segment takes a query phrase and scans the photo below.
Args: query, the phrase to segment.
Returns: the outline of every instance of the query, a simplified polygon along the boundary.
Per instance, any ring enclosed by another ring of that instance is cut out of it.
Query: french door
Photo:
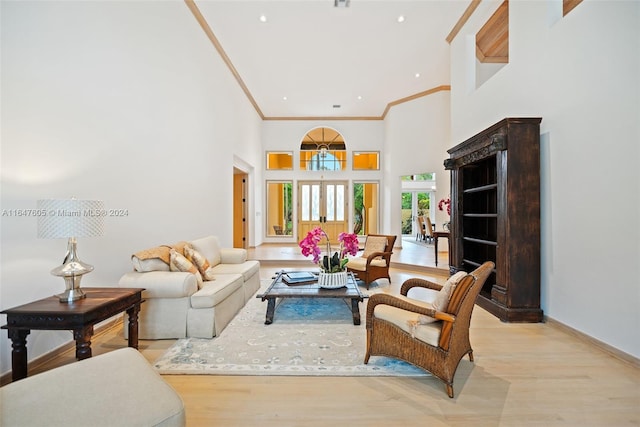
[[[340,232],[349,232],[348,203],[348,183],[344,181],[299,181],[298,186],[298,231],[300,240],[313,228],[319,226],[328,234],[331,243],[337,243],[337,238]]]

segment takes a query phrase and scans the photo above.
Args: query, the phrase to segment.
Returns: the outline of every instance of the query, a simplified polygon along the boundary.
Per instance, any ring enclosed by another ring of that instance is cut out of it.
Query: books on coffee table
[[[283,281],[288,284],[301,284],[306,283],[313,282],[317,281],[317,276],[311,272],[301,272],[295,271],[297,272],[286,272],[282,277]]]

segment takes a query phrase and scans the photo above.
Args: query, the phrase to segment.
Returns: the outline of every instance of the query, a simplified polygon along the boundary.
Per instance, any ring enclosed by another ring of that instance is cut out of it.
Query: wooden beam
[[[461,29],[466,23],[476,9],[478,7],[482,0],[472,0],[468,7],[455,25],[445,40],[449,43],[451,43]]]
[[[198,8],[195,4],[194,0],[184,0],[187,6],[190,10],[205,33],[216,49],[238,83],[260,117],[263,119],[265,118],[261,110],[242,79],[235,67],[232,63],[225,51]]]

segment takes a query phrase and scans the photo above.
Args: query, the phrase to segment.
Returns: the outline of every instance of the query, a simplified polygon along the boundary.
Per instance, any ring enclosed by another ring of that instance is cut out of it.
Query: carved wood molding
[[[450,170],[474,163],[491,156],[500,151],[506,150],[508,147],[506,134],[502,133],[496,133],[486,138],[486,140],[481,148],[477,148],[470,152],[466,153],[460,153],[457,156],[455,152],[451,154],[451,158],[445,160],[444,165],[446,170]]]

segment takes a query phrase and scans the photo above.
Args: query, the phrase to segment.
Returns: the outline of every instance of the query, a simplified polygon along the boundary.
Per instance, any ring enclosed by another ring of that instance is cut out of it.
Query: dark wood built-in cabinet
[[[494,261],[496,268],[483,287],[477,303],[503,321],[514,322],[541,322],[543,314],[540,305],[540,150],[539,146],[541,118],[506,118],[449,150],[450,158],[445,161],[445,168],[451,171],[451,227],[450,250],[451,272],[471,271],[487,260]]]

